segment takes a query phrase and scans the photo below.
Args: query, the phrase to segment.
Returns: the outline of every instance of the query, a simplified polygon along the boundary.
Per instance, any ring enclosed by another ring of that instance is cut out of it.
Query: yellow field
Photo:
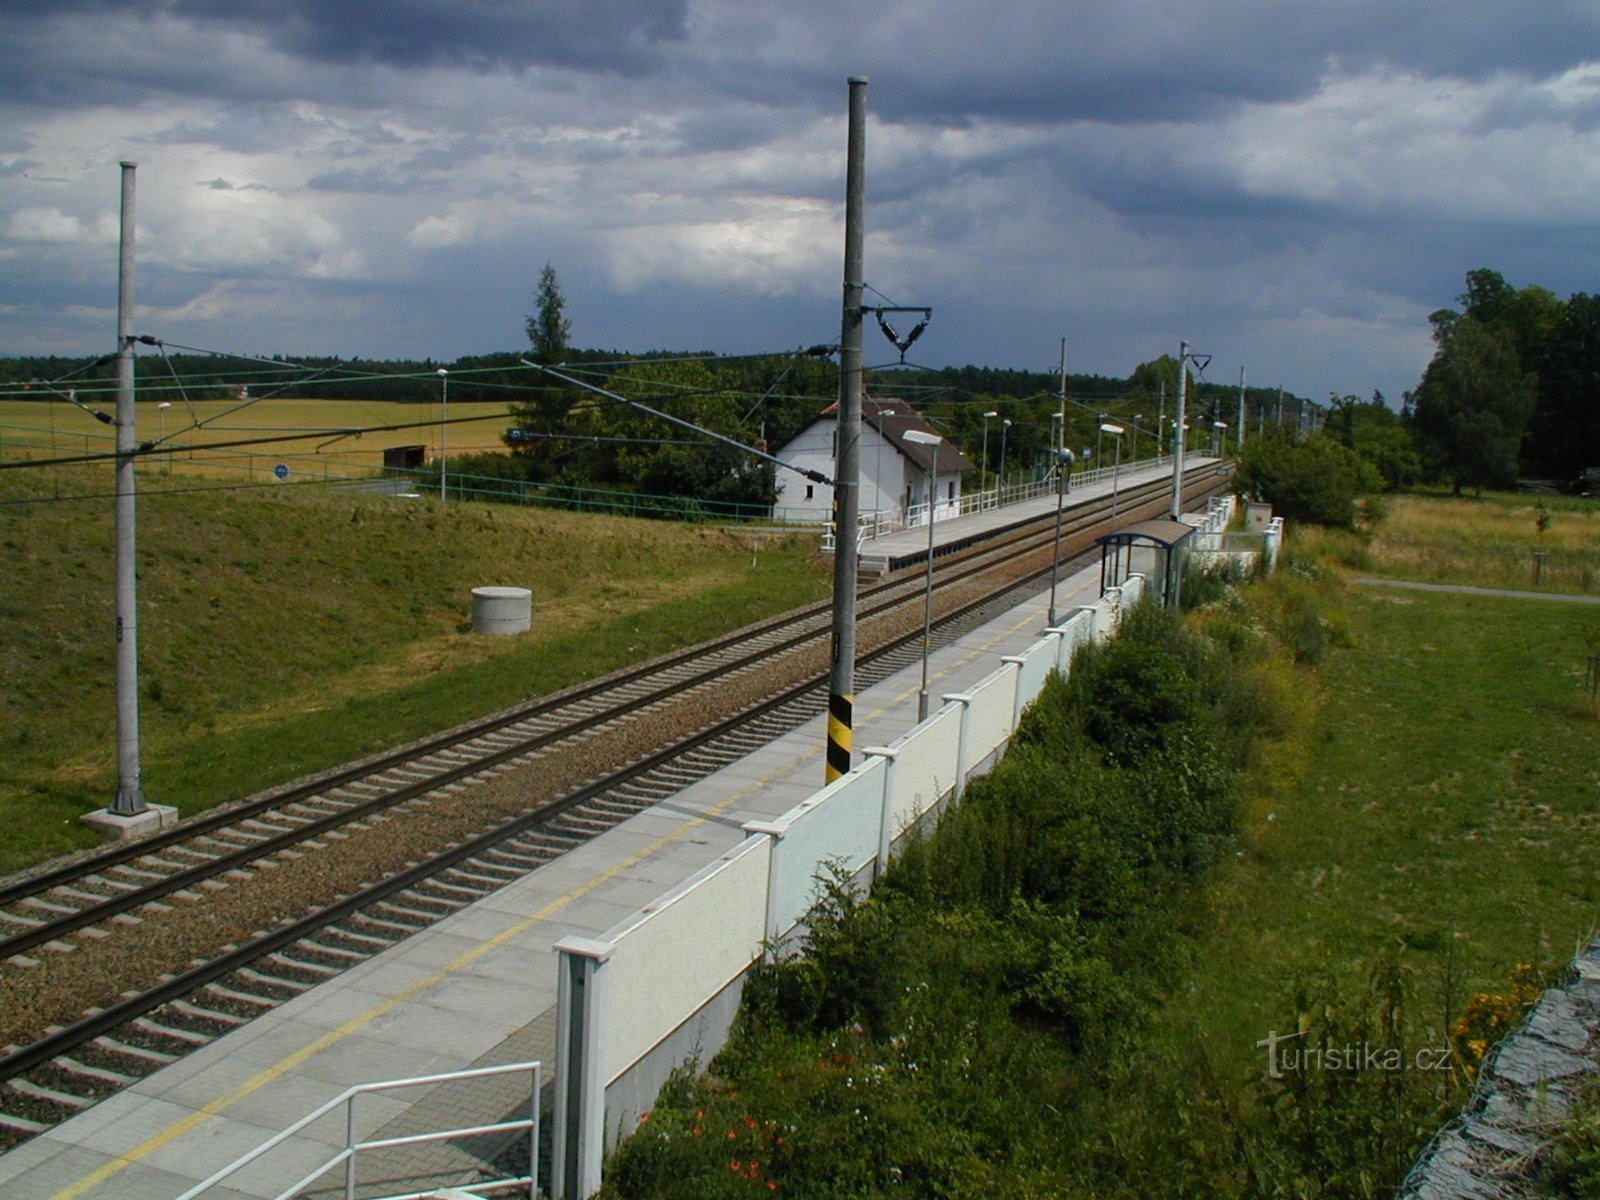
[[[177,401],[162,411],[153,400],[137,404],[136,431],[141,441],[167,437],[165,452],[148,459],[149,468],[178,475],[214,478],[272,478],[276,466],[286,467],[289,481],[362,475],[381,468],[386,447],[422,444],[427,462],[437,458],[442,431],[449,454],[505,449],[499,437],[510,423],[505,402],[450,402],[447,427],[441,427],[441,405],[319,399],[271,398],[240,409],[238,400]],[[112,427],[64,401],[0,400],[0,459],[107,453],[115,447]],[[259,439],[254,445],[219,446]],[[108,412],[114,405],[97,401]]]

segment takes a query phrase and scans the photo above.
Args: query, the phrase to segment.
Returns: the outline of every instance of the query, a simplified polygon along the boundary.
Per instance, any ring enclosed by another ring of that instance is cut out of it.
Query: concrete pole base
[[[107,842],[120,842],[144,837],[176,824],[178,820],[178,809],[172,806],[150,804],[141,812],[130,815],[118,814],[107,808],[86,814],[80,819],[87,825],[100,831]]]

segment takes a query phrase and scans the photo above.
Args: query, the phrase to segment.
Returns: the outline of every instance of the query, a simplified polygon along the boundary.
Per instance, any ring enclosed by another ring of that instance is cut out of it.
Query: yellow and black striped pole
[[[849,102],[843,308],[840,348],[840,397],[837,416],[836,469],[834,473],[834,564],[833,631],[825,779],[830,782],[849,771],[851,763],[852,714],[856,644],[855,615],[857,576],[856,538],[859,509],[859,444],[862,402],[862,304],[864,288],[865,110],[866,78],[852,77],[849,81]]]
[[[852,696],[830,695],[827,728],[827,747],[826,780],[830,782],[849,771],[851,766],[852,738]]]

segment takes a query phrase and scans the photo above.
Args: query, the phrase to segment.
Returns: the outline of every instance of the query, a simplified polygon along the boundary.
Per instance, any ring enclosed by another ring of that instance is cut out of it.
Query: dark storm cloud
[[[385,0],[377,4],[343,0],[60,0],[50,4],[25,5],[20,15],[58,17],[73,13],[101,16],[126,15],[146,20],[169,17],[208,27],[251,32],[282,53],[327,62],[371,62],[405,66],[442,63],[518,68],[532,64],[586,65],[605,70],[636,69],[651,45],[683,37],[687,0],[538,0],[532,3],[504,3],[499,0]]]

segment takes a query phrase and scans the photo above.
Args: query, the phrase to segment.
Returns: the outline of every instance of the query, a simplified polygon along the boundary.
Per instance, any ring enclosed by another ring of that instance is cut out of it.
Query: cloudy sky
[[[520,348],[540,266],[557,267],[578,345],[638,351],[666,347],[749,353],[838,338],[847,76],[869,76],[867,281],[893,302],[935,308],[919,361],[1053,369],[1064,336],[1072,369],[1118,375],[1186,340],[1215,356],[1208,379],[1282,385],[1310,397],[1412,388],[1429,353],[1427,313],[1450,302],[1479,265],[1565,293],[1600,290],[1600,4],[1592,0],[1339,0],[874,0],[7,0],[0,20],[0,353],[101,352],[113,348],[118,160],[138,161],[139,330],[175,343],[244,352],[435,357]]]

